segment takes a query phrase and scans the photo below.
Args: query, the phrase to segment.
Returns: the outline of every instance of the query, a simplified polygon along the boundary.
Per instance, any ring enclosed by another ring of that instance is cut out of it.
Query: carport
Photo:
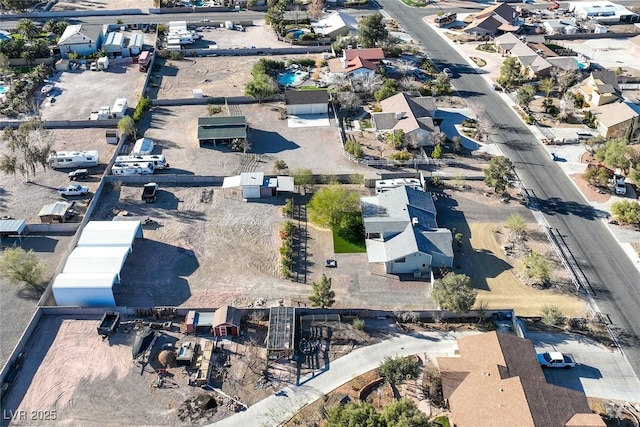
[[[105,247],[124,246],[132,250],[133,243],[136,238],[143,238],[143,233],[140,221],[90,221],[84,228],[77,244],[78,247],[89,246]]]
[[[16,236],[21,243],[22,234],[26,227],[26,221],[24,220],[4,219],[0,221],[0,244],[3,238]]]
[[[245,116],[229,116],[227,117],[202,117],[198,118],[198,139],[200,146],[207,144],[213,144],[214,146],[218,143],[228,143],[235,139],[242,140],[247,140],[247,124]]]

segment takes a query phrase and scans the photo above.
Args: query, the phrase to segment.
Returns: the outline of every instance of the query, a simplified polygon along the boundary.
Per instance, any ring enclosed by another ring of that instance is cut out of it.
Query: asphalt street
[[[510,106],[503,102],[482,77],[449,44],[442,42],[439,36],[421,19],[430,12],[407,7],[398,0],[379,0],[383,10],[400,23],[413,38],[421,43],[431,57],[438,65],[451,67],[455,75],[453,82],[460,95],[473,105],[479,105],[488,121],[493,122],[492,139],[515,164],[517,172],[527,189],[536,197],[550,227],[555,228],[562,234],[588,281],[595,300],[600,310],[609,320],[636,374],[640,373],[640,310],[640,274],[610,233],[601,219],[601,214],[592,208],[583,196],[562,171],[550,158],[547,152],[523,123]]]

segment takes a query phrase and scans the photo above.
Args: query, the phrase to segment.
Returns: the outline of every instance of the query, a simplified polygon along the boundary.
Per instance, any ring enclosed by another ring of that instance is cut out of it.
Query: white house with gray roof
[[[70,53],[74,52],[81,56],[88,56],[100,49],[104,36],[105,30],[103,25],[81,24],[75,25],[68,25],[59,40],[57,45],[63,58],[68,58]]]
[[[401,186],[372,197],[361,197],[361,203],[365,232],[368,262],[384,264],[385,272],[391,274],[412,274],[419,276],[427,274],[434,268],[451,268],[453,263],[453,239],[450,229],[439,228],[436,221],[436,209],[430,193],[403,186]]]
[[[440,130],[433,120],[432,115],[436,110],[435,101],[433,97],[414,97],[406,93],[402,92],[380,101],[382,112],[372,113],[372,121],[376,132],[384,134],[399,132],[401,129],[404,133],[406,141],[410,141],[414,146],[424,146],[435,145],[432,135],[439,132]]]

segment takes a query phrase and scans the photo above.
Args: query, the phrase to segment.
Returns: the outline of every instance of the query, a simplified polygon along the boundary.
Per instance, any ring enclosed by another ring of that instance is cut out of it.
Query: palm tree
[[[18,21],[16,28],[17,32],[25,38],[30,41],[34,39],[39,33],[39,29],[34,22],[27,18],[23,18]]]

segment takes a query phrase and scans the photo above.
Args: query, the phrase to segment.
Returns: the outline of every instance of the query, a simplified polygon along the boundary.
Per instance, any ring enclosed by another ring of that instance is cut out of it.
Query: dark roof
[[[228,116],[224,117],[202,117],[198,118],[198,140],[222,140],[238,138],[242,139],[247,137],[247,128],[245,116]]]
[[[600,71],[593,71],[592,76],[594,80],[599,80],[603,82],[603,85],[597,85],[600,93],[617,93],[620,91],[616,74],[612,71],[606,70]]]
[[[228,324],[239,327],[241,319],[241,312],[233,307],[229,306],[224,306],[215,311],[212,327],[216,327],[224,324]]]
[[[383,112],[379,113],[373,113],[372,117],[374,124],[376,130],[384,130],[393,129],[396,124],[398,120],[395,112],[390,112],[388,113]]]
[[[327,90],[323,89],[317,90],[286,90],[285,95],[286,105],[313,104],[324,104],[328,103],[329,99]]]

